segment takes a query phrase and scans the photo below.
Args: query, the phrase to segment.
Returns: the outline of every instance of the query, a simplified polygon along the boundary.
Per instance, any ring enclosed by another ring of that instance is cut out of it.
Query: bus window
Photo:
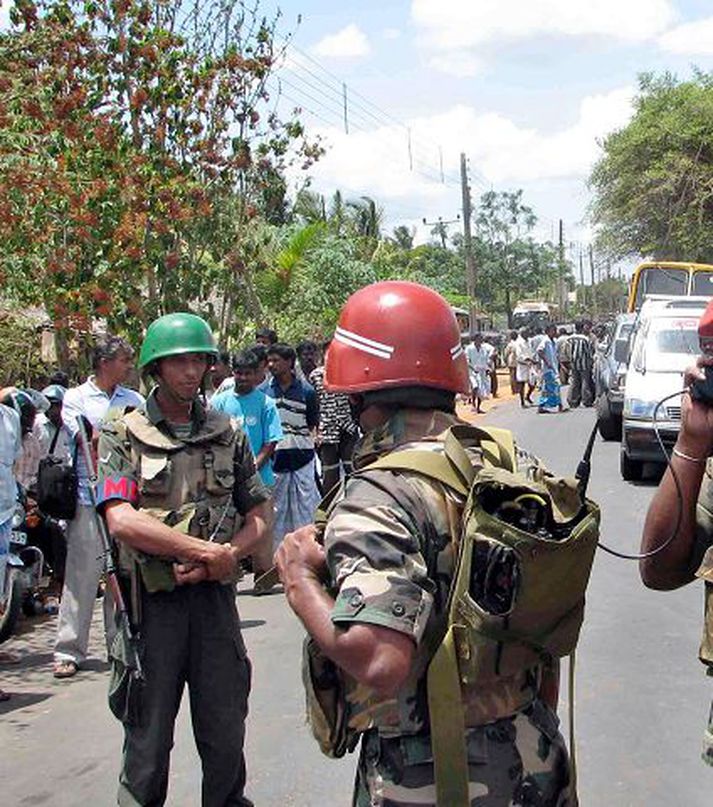
[[[649,294],[672,295],[687,295],[688,271],[684,269],[677,269],[655,266],[643,269],[638,279],[636,293],[635,310],[640,309],[645,296]]]
[[[713,271],[695,271],[692,276],[692,283],[691,294],[695,296],[713,296]]]

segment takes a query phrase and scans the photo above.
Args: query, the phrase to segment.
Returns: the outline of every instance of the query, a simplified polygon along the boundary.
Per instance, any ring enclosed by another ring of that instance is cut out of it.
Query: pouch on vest
[[[307,719],[313,735],[317,741],[323,754],[333,758],[341,758],[347,752],[353,751],[359,741],[359,733],[349,728],[348,705],[345,695],[344,681],[342,673],[332,661],[322,653],[315,641],[308,637],[303,644],[302,675],[306,698]]]
[[[411,470],[438,481],[468,497],[463,516],[456,566],[449,594],[448,619],[445,634],[430,663],[427,675],[429,710],[439,804],[468,805],[468,779],[465,741],[466,724],[463,694],[485,692],[500,679],[570,654],[576,646],[584,612],[584,600],[599,533],[599,510],[593,502],[581,500],[576,480],[553,477],[541,469],[535,474],[518,471],[512,435],[504,430],[457,426],[448,431],[442,454],[416,450],[397,451],[378,460],[371,467]],[[465,448],[481,447],[484,466],[481,470],[474,468]]]
[[[128,646],[128,639],[125,631],[119,630],[114,638],[109,653],[111,667],[109,685],[108,700],[110,708],[115,717],[125,725],[135,726],[140,725],[143,688],[145,684],[144,679],[139,676],[133,661],[133,649]],[[139,646],[137,650],[142,654],[143,648]]]
[[[703,579],[705,584],[704,628],[699,653],[699,659],[709,667],[709,674],[713,674],[713,547],[709,547],[696,573],[696,577]]]

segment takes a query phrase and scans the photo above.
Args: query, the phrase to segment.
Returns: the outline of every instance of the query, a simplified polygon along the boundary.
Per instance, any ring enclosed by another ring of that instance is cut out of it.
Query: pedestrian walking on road
[[[155,384],[145,404],[104,424],[99,441],[98,505],[118,546],[119,564],[143,668],[144,684],[139,691],[127,668],[131,655],[124,630],[117,634],[111,649],[110,706],[125,728],[118,798],[119,805],[163,805],[166,801],[174,725],[185,685],[189,689],[193,732],[203,768],[202,807],[253,807],[245,794],[246,770],[243,749],[251,669],[240,629],[235,590],[239,560],[253,552],[265,535],[264,505],[269,496],[259,476],[246,435],[224,414],[205,408],[201,395],[205,378],[218,354],[208,323],[187,312],[161,316],[149,326],[140,353],[139,368]]]
[[[594,350],[592,341],[590,337],[591,325],[588,321],[577,321],[575,325],[575,334],[569,337],[569,349],[571,360],[571,374],[568,401],[571,408],[577,408],[581,403],[586,407],[591,407],[594,402],[594,389],[593,372]]]
[[[518,393],[518,384],[516,376],[517,361],[516,348],[516,343],[518,334],[517,331],[510,331],[509,340],[504,350],[504,361],[509,373],[511,391],[514,395]]]
[[[78,482],[78,501],[76,515],[67,525],[67,551],[64,582],[61,599],[54,652],[54,677],[69,678],[74,676],[87,657],[90,627],[99,584],[103,570],[101,562],[102,548],[90,495],[88,471],[81,451],[75,452],[74,447],[78,432],[77,417],[83,417],[87,421],[94,447],[102,424],[112,411],[122,411],[127,407],[136,407],[143,404],[144,398],[138,393],[122,385],[132,370],[134,351],[123,338],[108,336],[96,344],[92,354],[93,374],[82,385],[68,390],[63,399],[62,413],[64,422],[72,436]],[[104,611],[105,627],[111,631],[109,595],[105,593]]]
[[[476,409],[477,414],[482,412],[482,401],[490,397],[490,377],[493,351],[492,346],[485,347],[481,333],[475,333],[473,341],[466,346],[465,352],[468,368],[471,391],[471,403]]]
[[[531,396],[534,389],[532,382],[534,357],[528,338],[529,334],[526,328],[519,332],[515,341],[514,349],[516,361],[516,379],[521,407],[525,408],[529,404],[533,403]]]
[[[542,366],[542,375],[538,409],[538,413],[557,413],[562,411],[562,404],[560,392],[559,371],[555,338],[558,330],[554,324],[549,324],[545,330],[545,339],[541,342],[538,350]]]

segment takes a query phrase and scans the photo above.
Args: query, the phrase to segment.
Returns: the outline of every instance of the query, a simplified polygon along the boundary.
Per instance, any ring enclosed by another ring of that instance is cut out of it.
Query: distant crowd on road
[[[604,343],[607,329],[602,325],[594,326],[590,319],[581,319],[574,322],[574,333],[553,323],[510,331],[506,339],[499,334],[475,334],[465,348],[472,391],[469,401],[477,412],[481,412],[484,399],[497,395],[497,368],[502,365],[508,369],[511,392],[519,397],[521,407],[537,406],[538,413],[544,414],[564,412],[561,387],[568,385],[567,402],[569,408],[592,407],[595,401],[595,382],[594,377],[596,358]],[[532,399],[537,392],[537,400]]]

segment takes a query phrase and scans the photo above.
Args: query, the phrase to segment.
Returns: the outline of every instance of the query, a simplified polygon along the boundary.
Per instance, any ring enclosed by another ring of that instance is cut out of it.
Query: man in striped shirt
[[[273,465],[275,476],[274,498],[275,506],[274,544],[275,548],[280,544],[285,534],[312,522],[320,497],[315,478],[315,449],[313,436],[319,424],[319,413],[316,393],[310,384],[298,378],[295,373],[296,352],[292,347],[279,343],[268,347],[268,365],[272,378],[264,389],[265,394],[274,399],[280,416],[284,436],[278,443],[274,454]]]
[[[346,476],[352,471],[352,456],[358,437],[358,425],[353,416],[347,395],[343,393],[328,392],[324,387],[324,363],[314,369],[309,376],[309,381],[314,388],[318,398],[319,410],[318,450],[322,467],[322,486],[325,494],[340,481],[342,469]],[[331,340],[327,340],[322,347],[325,356]]]
[[[568,345],[570,356],[570,385],[568,401],[571,408],[577,408],[581,403],[586,407],[592,407],[594,400],[593,365],[594,357],[594,351],[592,342],[590,338],[591,323],[587,321],[576,321],[575,326],[575,333],[569,339]]]

